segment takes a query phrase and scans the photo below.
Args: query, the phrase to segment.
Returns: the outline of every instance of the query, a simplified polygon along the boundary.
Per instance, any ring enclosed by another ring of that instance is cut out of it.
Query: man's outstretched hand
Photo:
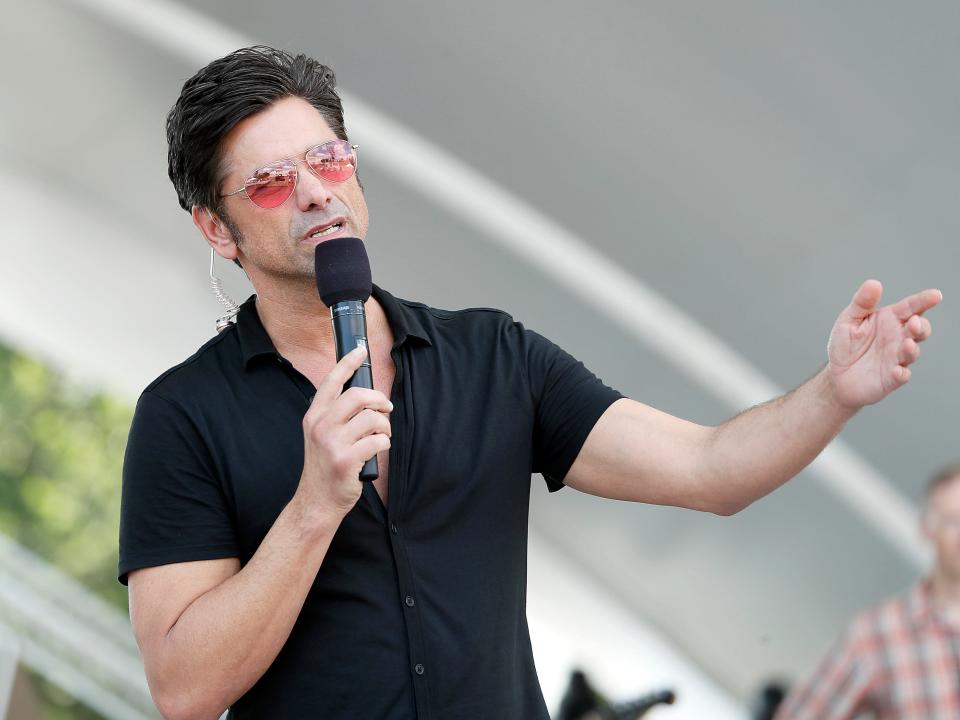
[[[827,371],[838,401],[852,410],[877,402],[908,381],[912,375],[909,367],[920,355],[919,344],[931,335],[931,323],[922,315],[942,300],[941,291],[934,289],[928,289],[886,306],[878,307],[883,289],[879,280],[868,280],[861,285],[849,306],[841,312],[832,330],[828,346],[828,364]]]

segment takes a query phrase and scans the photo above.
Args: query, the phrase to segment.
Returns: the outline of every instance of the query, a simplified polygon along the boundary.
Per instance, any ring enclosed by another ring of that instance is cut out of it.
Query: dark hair
[[[933,474],[928,482],[926,496],[928,500],[938,489],[956,479],[960,479],[960,462],[943,467]]]
[[[184,84],[180,95],[167,117],[166,130],[168,145],[168,174],[176,190],[181,207],[189,212],[194,205],[215,210],[219,207],[223,138],[242,120],[265,109],[277,100],[290,96],[303,98],[319,111],[337,137],[347,141],[341,101],[335,90],[335,76],[332,69],[302,54],[295,55],[266,46],[259,45],[240,49],[205,66]]]

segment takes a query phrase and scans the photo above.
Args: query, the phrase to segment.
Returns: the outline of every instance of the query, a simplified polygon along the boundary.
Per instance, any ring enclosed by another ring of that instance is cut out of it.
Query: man
[[[908,380],[921,343],[932,331],[923,314],[942,299],[933,289],[880,309],[880,283],[864,282],[833,328],[826,367],[794,392],[715,427],[698,426],[620,396],[552,343],[494,310],[443,311],[395,298],[378,287],[366,305],[375,390],[340,389],[363,359],[360,349],[335,364],[329,317],[314,287],[314,246],[332,237],[367,235],[368,215],[331,70],[310,59],[256,46],[215,61],[188,80],[168,119],[169,170],[180,201],[212,248],[223,258],[239,261],[257,291],[230,328],[148,386],[138,403],[125,461],[119,574],[129,585],[131,617],[156,704],[168,718],[212,718],[229,706],[236,718],[548,718],[536,676],[525,615],[526,543],[530,474],[542,472],[552,490],[567,485],[594,495],[732,514],[779,486],[809,463],[861,406],[878,401]],[[381,476],[370,485],[356,479],[364,460],[377,454]]]
[[[884,720],[951,720],[960,717],[960,465],[952,465],[936,473],[928,485],[922,532],[935,548],[935,562],[931,576],[919,582],[910,591],[863,612],[856,617],[810,679],[792,692],[776,716],[777,720],[846,720],[863,716]]]

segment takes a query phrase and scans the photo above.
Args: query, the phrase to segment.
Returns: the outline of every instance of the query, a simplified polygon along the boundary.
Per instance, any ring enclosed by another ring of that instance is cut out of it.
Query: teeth
[[[311,235],[311,237],[315,237],[324,236],[338,231],[341,227],[341,223],[337,223],[326,228],[316,232]]]

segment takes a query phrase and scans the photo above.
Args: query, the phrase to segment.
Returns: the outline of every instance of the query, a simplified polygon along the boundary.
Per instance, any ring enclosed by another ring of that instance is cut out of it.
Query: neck
[[[303,287],[288,285],[279,293],[267,288],[262,292],[258,289],[256,306],[262,323],[280,355],[287,357],[319,354],[323,357],[334,355],[334,343],[329,309],[321,300],[314,284],[306,283]],[[371,296],[365,303],[368,337],[392,343],[392,339],[380,338],[389,327],[385,316],[376,300]]]
[[[256,304],[257,310],[264,327],[281,355],[296,354],[307,352],[332,352],[333,343],[329,309],[321,301],[315,286],[311,283],[289,283],[279,290],[269,286],[258,288]]]

